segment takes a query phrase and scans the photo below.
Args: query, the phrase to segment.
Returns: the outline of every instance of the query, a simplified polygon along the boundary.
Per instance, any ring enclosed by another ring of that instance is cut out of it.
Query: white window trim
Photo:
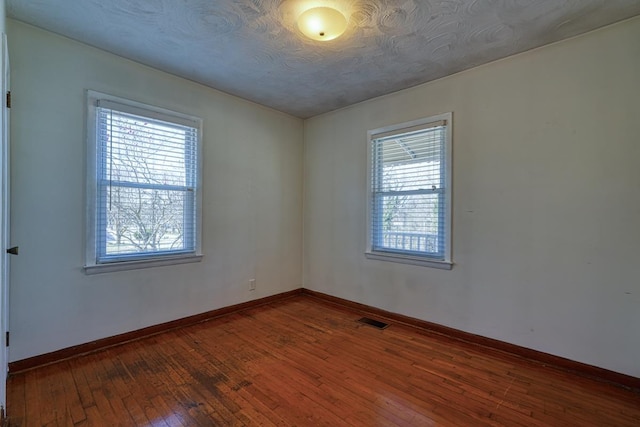
[[[203,258],[202,249],[202,158],[202,119],[173,111],[90,90],[86,90],[86,133],[85,137],[87,150],[86,163],[86,193],[85,260],[84,270],[86,274],[94,274],[196,262]],[[97,194],[98,190],[97,173],[96,109],[99,100],[115,102],[132,110],[141,109],[150,117],[158,118],[154,114],[162,118],[167,116],[175,118],[198,129],[197,148],[198,152],[196,170],[196,213],[195,252],[184,254],[153,255],[147,258],[134,259],[101,263],[97,263],[96,232],[96,226]]]
[[[429,267],[448,270],[452,269],[453,265],[451,254],[452,230],[452,134],[453,125],[452,112],[394,125],[387,126],[368,131],[366,148],[367,152],[367,176],[366,225],[366,242],[365,257],[369,259]],[[382,134],[399,131],[410,128],[427,127],[431,123],[446,121],[445,146],[445,166],[447,173],[445,178],[446,186],[445,190],[446,208],[445,225],[447,232],[443,260],[437,260],[426,256],[422,257],[393,252],[380,251],[371,249],[373,238],[371,225],[373,220],[372,201],[372,172],[373,154],[371,148],[371,141]]]

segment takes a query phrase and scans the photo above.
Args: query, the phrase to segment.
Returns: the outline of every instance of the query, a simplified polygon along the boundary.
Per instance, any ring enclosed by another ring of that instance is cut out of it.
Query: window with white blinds
[[[88,265],[197,255],[199,248],[199,143],[201,123],[198,119],[113,97],[89,92],[91,160],[91,187],[92,203],[90,223],[94,250]]]
[[[406,259],[419,264],[431,261],[438,267],[449,268],[450,264],[450,210],[451,202],[450,139],[451,113],[427,119],[369,132],[369,180],[370,184],[369,205],[369,254],[388,255],[391,260]]]

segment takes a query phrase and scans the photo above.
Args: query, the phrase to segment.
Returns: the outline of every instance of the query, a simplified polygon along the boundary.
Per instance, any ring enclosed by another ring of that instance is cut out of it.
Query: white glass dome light
[[[298,20],[298,26],[301,32],[306,36],[314,40],[321,41],[327,41],[335,39],[344,33],[347,27],[347,19],[341,12],[335,9],[327,7],[316,7],[308,10],[301,14]]]

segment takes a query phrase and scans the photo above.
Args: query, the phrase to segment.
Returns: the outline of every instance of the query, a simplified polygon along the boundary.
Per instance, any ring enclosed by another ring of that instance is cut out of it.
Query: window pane
[[[103,153],[105,160],[105,178],[110,180],[164,185],[185,186],[192,186],[193,176],[188,173],[195,159],[195,133],[196,129],[101,108],[100,112],[103,124],[100,128]]]
[[[374,140],[375,151],[374,156],[374,168],[379,175],[377,191],[410,191],[415,190],[441,188],[441,162],[443,157],[444,127],[434,127],[426,130],[404,134],[400,134]]]
[[[178,191],[110,186],[106,186],[103,192],[105,196],[103,200],[104,205],[102,210],[106,215],[105,251],[104,255],[109,256],[128,254],[193,250],[193,218],[189,218],[193,209],[193,199],[191,191]]]
[[[373,224],[378,233],[377,244],[373,247],[414,252],[426,252],[432,254],[442,254],[442,246],[444,242],[442,232],[444,213],[440,206],[441,195],[437,194],[419,194],[417,195],[378,195],[375,200],[377,215],[375,216],[379,222]]]

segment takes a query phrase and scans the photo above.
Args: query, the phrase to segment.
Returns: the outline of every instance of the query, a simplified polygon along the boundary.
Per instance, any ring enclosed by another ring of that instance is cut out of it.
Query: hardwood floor
[[[255,426],[422,426],[441,425],[464,426],[640,426],[640,394],[545,367],[517,357],[490,352],[477,346],[395,324],[382,331],[355,321],[362,316],[352,311],[329,305],[303,295],[158,335],[71,360],[10,376],[8,387],[8,413],[11,426]]]

